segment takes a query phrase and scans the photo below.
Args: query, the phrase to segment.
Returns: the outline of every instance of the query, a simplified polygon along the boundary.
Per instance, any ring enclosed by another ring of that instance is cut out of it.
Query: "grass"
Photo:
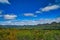
[[[0,29],[0,40],[60,40],[60,30],[43,30],[31,29]]]

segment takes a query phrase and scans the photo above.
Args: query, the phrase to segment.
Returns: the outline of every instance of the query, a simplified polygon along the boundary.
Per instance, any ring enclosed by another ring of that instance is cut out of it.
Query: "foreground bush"
[[[32,30],[26,29],[0,29],[0,40],[60,40],[60,30],[42,30],[30,29]]]

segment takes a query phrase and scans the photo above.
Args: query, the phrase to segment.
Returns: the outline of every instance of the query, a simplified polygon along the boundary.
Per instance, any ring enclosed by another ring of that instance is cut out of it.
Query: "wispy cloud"
[[[50,5],[43,8],[40,8],[38,12],[37,10],[35,13],[39,13],[46,12],[53,10],[59,9],[60,7],[60,5]]]
[[[34,13],[41,13],[41,11],[37,11]]]
[[[24,16],[29,16],[36,17],[38,16],[32,13],[24,13]]]
[[[1,18],[3,15],[0,15]]]
[[[52,6],[47,6],[43,8],[41,8],[41,11],[47,11],[54,10],[60,8],[60,6],[58,5],[50,5]]]
[[[0,14],[2,14],[2,12],[4,11],[0,10]]]
[[[2,15],[1,15],[3,11],[1,9],[0,12],[0,17],[4,16]]]
[[[4,3],[9,4],[11,3],[7,0],[0,0],[0,3]]]
[[[4,19],[15,19],[17,16],[18,15],[4,15]]]

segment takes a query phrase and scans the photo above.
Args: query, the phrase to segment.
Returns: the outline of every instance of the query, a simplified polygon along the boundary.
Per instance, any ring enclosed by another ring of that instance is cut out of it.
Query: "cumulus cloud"
[[[4,15],[4,18],[7,19],[14,19],[18,16],[16,15]]]
[[[26,21],[14,21],[16,22],[10,21],[5,21],[0,23],[0,25],[36,25],[37,24],[36,21],[28,20]]]
[[[48,23],[51,24],[53,22],[58,22],[56,23],[60,22],[60,17],[52,19],[47,18],[45,19],[41,19],[39,20],[41,24],[42,24],[46,23],[44,24]]]
[[[7,0],[0,0],[0,3],[4,3],[9,4],[11,3]]]
[[[45,19],[42,18],[38,20],[27,20],[17,21],[13,21],[9,20],[9,21],[0,22],[0,25],[32,25],[43,24],[49,23],[50,24],[53,22],[58,22],[56,23],[60,22],[60,17],[52,19],[47,18]]]
[[[29,16],[36,17],[38,16],[32,13],[24,13],[24,16]]]

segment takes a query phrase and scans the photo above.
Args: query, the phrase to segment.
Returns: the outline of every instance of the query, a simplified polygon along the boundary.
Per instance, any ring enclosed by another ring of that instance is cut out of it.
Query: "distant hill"
[[[60,21],[59,23],[53,22],[51,24],[45,23],[47,24],[43,24],[33,25],[22,25],[24,26],[18,25],[0,25],[0,28],[12,28],[23,29],[60,29]]]

